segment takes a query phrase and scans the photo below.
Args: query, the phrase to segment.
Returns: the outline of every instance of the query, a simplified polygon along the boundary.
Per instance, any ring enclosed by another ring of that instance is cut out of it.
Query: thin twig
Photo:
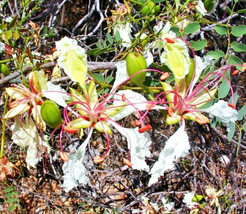
[[[87,63],[89,71],[101,70],[112,69],[116,67],[115,62],[89,62]],[[15,71],[17,72],[12,73],[9,75],[1,79],[0,80],[0,86],[10,81],[11,80],[16,78],[20,76],[21,75],[20,71]],[[40,69],[50,68],[55,66],[57,64],[54,62],[48,62],[50,63],[46,63],[40,66]],[[23,68],[23,72],[24,74],[28,72],[28,71],[32,71],[33,66],[28,66]]]

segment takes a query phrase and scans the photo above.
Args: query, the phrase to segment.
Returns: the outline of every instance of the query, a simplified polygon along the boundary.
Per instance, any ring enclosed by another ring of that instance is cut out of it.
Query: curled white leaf
[[[206,109],[203,109],[203,111],[208,113],[213,117],[217,117],[218,120],[223,123],[228,127],[229,127],[231,123],[235,123],[238,117],[238,113],[237,110],[232,108],[228,106],[228,102],[227,102],[223,100],[220,100],[212,106]]]
[[[84,163],[83,163],[86,150],[86,148],[90,140],[92,133],[93,129],[91,129],[86,139],[74,154],[69,155],[69,161],[64,163],[63,168],[62,166],[63,172],[64,173],[63,180],[64,180],[62,186],[66,192],[68,192],[75,187],[76,187],[80,184],[85,185],[89,182],[89,179],[86,174],[86,169]]]
[[[184,125],[182,125],[168,140],[163,150],[160,152],[158,161],[154,164],[150,171],[151,177],[149,181],[149,186],[157,182],[159,177],[162,176],[165,171],[171,169],[175,166],[174,163],[176,161],[181,157],[183,157],[187,155],[190,148],[190,146],[187,133],[185,132]]]
[[[147,132],[139,134],[138,129],[138,128],[133,129],[129,128],[124,128],[116,124],[112,123],[113,126],[124,136],[125,136],[128,144],[128,149],[130,150],[132,166],[133,169],[148,171],[149,171],[149,167],[145,161],[145,158],[150,156],[151,152],[150,154],[149,148],[151,144],[151,141],[150,136]]]

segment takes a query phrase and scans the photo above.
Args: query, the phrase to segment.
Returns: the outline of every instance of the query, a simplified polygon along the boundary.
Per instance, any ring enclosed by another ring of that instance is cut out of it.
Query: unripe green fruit
[[[136,52],[132,52],[127,55],[126,60],[127,72],[129,76],[131,76],[136,73],[147,68],[147,63],[145,58],[140,54]],[[143,86],[143,83],[146,77],[146,72],[140,72],[140,73],[131,78],[131,82],[132,82],[137,85],[141,87]]]
[[[41,106],[41,116],[44,121],[48,126],[52,128],[56,128],[58,126],[62,123],[61,113],[60,113],[58,105],[53,101],[49,100],[47,100],[43,102]]]
[[[154,10],[155,4],[155,3],[151,1],[148,1],[147,5],[143,6],[142,10],[141,8],[141,12],[143,15],[147,15],[149,13],[153,15],[155,12],[155,8]]]
[[[10,74],[10,70],[7,65],[3,64],[0,65],[1,73],[5,76],[6,76]]]
[[[161,10],[160,6],[158,5],[157,5],[154,7],[155,13],[159,13]]]

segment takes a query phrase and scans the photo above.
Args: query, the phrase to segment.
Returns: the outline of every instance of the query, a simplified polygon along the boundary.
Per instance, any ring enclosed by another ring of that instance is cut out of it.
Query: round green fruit
[[[41,116],[44,121],[49,127],[54,128],[55,128],[61,124],[62,122],[61,114],[58,106],[55,102],[50,100],[47,100],[43,102],[41,106]]]
[[[126,58],[126,62],[127,72],[129,76],[131,76],[142,70],[146,69],[147,67],[147,63],[145,58],[140,54],[136,52],[132,52],[128,54]],[[145,71],[138,73],[138,74],[131,78],[131,82],[132,82],[137,85],[141,87],[143,86],[143,82],[145,81],[146,75],[146,71]]]
[[[6,76],[10,74],[10,70],[7,65],[3,64],[0,65],[1,73],[5,76]]]

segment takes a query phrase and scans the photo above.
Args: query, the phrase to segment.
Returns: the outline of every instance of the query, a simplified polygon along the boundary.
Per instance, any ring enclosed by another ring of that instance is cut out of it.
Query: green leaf
[[[220,50],[217,50],[213,51],[209,51],[207,54],[207,55],[212,57],[213,59],[217,60],[225,56],[224,52]]]
[[[92,49],[86,52],[87,55],[92,55],[97,56],[106,52],[109,52],[115,50],[114,48],[104,47],[106,48],[98,48]]]
[[[223,98],[227,96],[230,90],[230,86],[226,80],[224,79],[223,78],[222,83],[219,88],[218,91],[218,98]],[[227,71],[225,75],[228,79],[230,76],[227,76],[231,74]]]
[[[187,34],[193,34],[194,33],[200,29],[200,24],[197,22],[193,22],[195,23],[189,23],[187,27],[184,28],[184,33]]]
[[[246,45],[242,44],[243,43],[238,43],[234,41],[234,42],[231,43],[231,45],[232,49],[236,52],[246,52]]]
[[[174,32],[175,33],[178,38],[181,34],[178,27],[171,27],[170,31]]]
[[[20,199],[16,198],[8,198],[6,202],[8,203],[19,202],[20,202]]]
[[[212,11],[213,10],[215,5],[215,1],[213,0],[204,0],[204,6],[208,13]]]
[[[232,103],[235,104],[235,106],[239,98],[239,94],[238,96],[237,92],[235,92],[231,98],[229,99],[229,103]],[[233,103],[232,101],[232,97],[234,98]]]
[[[240,14],[246,13],[246,9],[240,9],[242,10],[238,10],[237,13]]]
[[[232,27],[231,32],[233,36],[238,37],[239,37],[245,34],[246,32],[246,25],[240,25]]]
[[[113,40],[112,36],[108,33],[107,32],[106,36],[110,44],[113,44]]]
[[[121,38],[119,31],[116,31],[115,36],[115,38],[118,44],[119,41],[120,43],[122,39]]]
[[[95,73],[93,73],[92,75],[93,79],[94,77],[96,81],[99,82],[104,82],[104,78],[101,74]]]
[[[207,41],[204,39],[203,39],[199,41],[190,41],[191,46],[193,47],[195,51],[201,50],[205,47],[207,46]]]
[[[232,65],[243,64],[243,61],[241,59],[234,55],[231,55],[229,59],[229,64]],[[237,66],[235,67],[239,70],[242,70],[242,66]]]
[[[246,121],[245,121],[242,127],[245,132],[246,130]]]
[[[109,75],[106,79],[106,81],[109,85],[114,79],[114,77],[110,76]]]
[[[11,192],[16,188],[12,187],[11,187],[4,189],[5,193]]]
[[[100,41],[103,47],[107,47],[106,41],[105,41],[101,38],[100,37]]]
[[[223,35],[227,34],[228,28],[224,26],[222,26],[216,25],[214,28],[217,33],[222,36]]]
[[[11,212],[14,211],[16,208],[17,204],[13,203],[15,204],[11,204],[11,206],[7,209]]]
[[[238,119],[239,121],[243,119],[246,114],[246,103],[238,112]]]
[[[19,34],[18,30],[15,30],[13,33],[13,37],[16,41],[17,40],[20,38],[20,34]]]
[[[234,135],[235,131],[235,123],[231,123],[229,127],[230,131],[229,131],[227,136],[229,141],[231,141]]]

